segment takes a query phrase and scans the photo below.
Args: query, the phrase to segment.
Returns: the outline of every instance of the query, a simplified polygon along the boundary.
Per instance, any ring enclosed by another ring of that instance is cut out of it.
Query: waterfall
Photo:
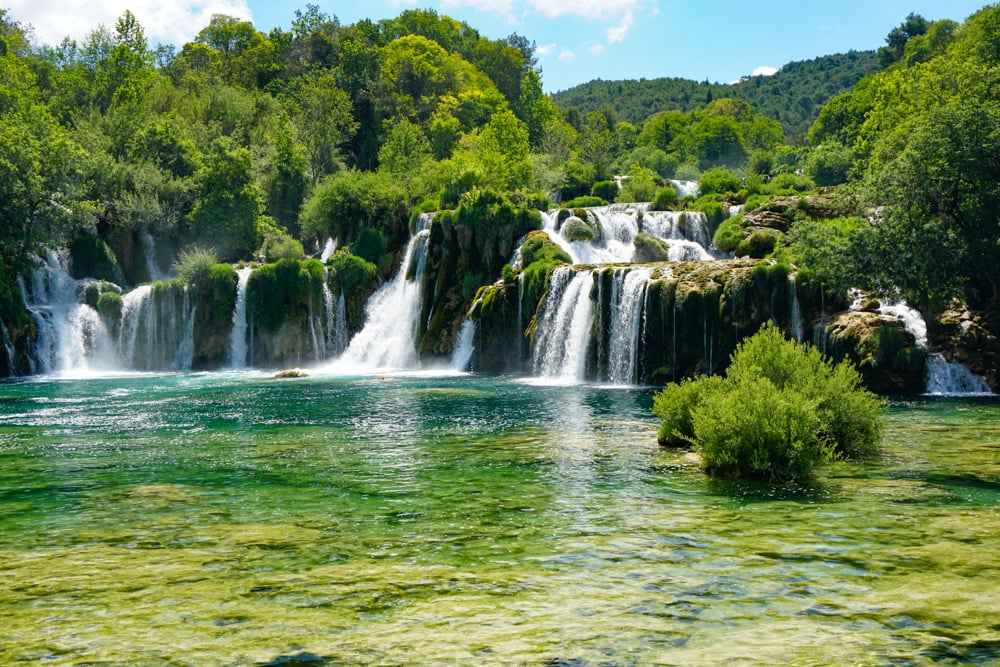
[[[31,273],[31,287],[26,286],[23,278],[17,278],[23,299],[36,327],[36,335],[31,362],[32,372],[55,373],[69,373],[113,369],[115,365],[111,335],[99,314],[90,306],[78,301],[88,281],[76,281],[68,274],[68,254],[49,250],[40,265]]]
[[[593,302],[590,296],[594,281],[593,274],[589,271],[576,272],[567,267],[558,267],[553,273],[537,324],[536,339],[533,350],[533,370],[536,375],[568,381],[581,381],[585,379],[587,355],[590,343],[594,313]]]
[[[346,319],[346,302],[342,289],[335,305],[332,292],[324,279],[323,290],[324,306],[326,314],[326,338],[325,343],[327,356],[340,354],[348,347],[348,335]]]
[[[337,241],[332,238],[328,238],[320,257],[321,262],[326,263],[334,254],[338,246]]]
[[[788,282],[790,306],[790,316],[793,333],[796,342],[801,343],[804,338],[804,323],[799,299],[797,289],[796,279],[794,274],[788,274]]]
[[[152,235],[148,232],[143,232],[140,237],[141,243],[143,248],[145,260],[150,280],[150,282],[158,282],[168,279],[168,274],[161,270],[155,258],[155,244]]]
[[[974,374],[962,364],[948,361],[944,356],[938,353],[931,353],[928,358],[928,375],[925,393],[931,395],[959,396],[964,395],[987,395],[992,393],[987,383],[980,377]]]
[[[461,327],[454,348],[449,366],[450,369],[456,371],[464,371],[468,370],[474,351],[474,344],[476,329],[476,324],[473,320],[465,319]]]
[[[412,236],[403,256],[402,263],[398,272],[392,280],[381,287],[370,299],[366,307],[366,322],[364,327],[351,341],[341,360],[351,365],[367,368],[413,369],[419,366],[416,344],[418,322],[421,309],[422,281],[426,266],[429,234],[429,217],[422,214],[418,231]]]
[[[631,263],[635,252],[634,239],[641,229],[645,234],[660,239],[668,246],[668,260],[673,261],[705,261],[713,259],[710,229],[706,215],[699,211],[648,211],[648,204],[618,204],[586,209],[589,224],[597,230],[593,240],[571,240],[564,235],[558,224],[558,210],[543,215],[543,228],[551,240],[569,255],[573,264],[596,264]]]
[[[246,266],[237,271],[238,280],[237,287],[237,295],[232,318],[232,327],[229,340],[230,367],[234,369],[242,369],[246,367],[248,350],[247,343],[247,286],[253,267]]]
[[[647,269],[623,269],[615,272],[610,304],[612,318],[608,345],[609,349],[608,380],[614,384],[634,384],[638,377],[637,363],[644,309],[645,295],[652,270]]]
[[[949,361],[939,353],[929,353],[927,365],[928,376],[924,394],[954,396],[992,394],[991,390],[987,383],[960,363]],[[908,332],[914,336],[917,346],[924,349],[928,349],[928,342],[926,322],[920,313],[903,302],[891,302],[881,304],[879,310],[883,315],[892,316],[900,320]]]
[[[688,197],[697,197],[699,192],[698,183],[694,181],[671,180],[670,182],[673,187],[677,189],[678,193],[681,198]]]
[[[309,300],[307,306],[307,319],[309,324],[310,336],[314,359],[320,362],[325,356],[325,336],[321,336],[323,327],[319,317],[315,312],[313,302],[313,292],[310,290]]]
[[[194,351],[193,334],[196,307],[192,304],[188,288],[176,286],[166,283],[158,283],[156,287],[149,285],[141,286],[123,296],[118,345],[118,355],[123,367],[135,370],[161,370],[186,371],[191,369]]]

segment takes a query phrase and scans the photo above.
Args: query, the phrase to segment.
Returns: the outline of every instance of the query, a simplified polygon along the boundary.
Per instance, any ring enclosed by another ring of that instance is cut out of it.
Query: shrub
[[[73,239],[70,245],[71,265],[71,272],[74,278],[78,279],[89,278],[104,280],[120,285],[126,284],[125,277],[117,258],[111,248],[101,239],[95,235],[86,234]]]
[[[775,176],[769,183],[769,188],[773,193],[790,192],[806,192],[815,189],[815,184],[808,176],[791,173],[785,173]]]
[[[387,246],[387,241],[385,236],[380,230],[372,228],[365,228],[360,233],[356,241],[352,244],[351,248],[354,254],[374,264],[378,265],[381,257],[385,254]]]
[[[582,208],[606,205],[608,202],[598,197],[590,196],[582,196],[571,200],[562,204],[565,208]]]
[[[302,243],[292,237],[285,232],[276,230],[267,234],[261,248],[261,252],[268,262],[276,262],[282,259],[302,259],[305,255]]]
[[[742,179],[735,173],[727,169],[720,167],[706,170],[699,179],[699,191],[701,195],[706,195],[712,193],[724,194],[729,193],[736,193],[743,187]]]
[[[738,215],[723,221],[716,230],[713,239],[714,246],[723,252],[734,252],[738,247],[740,243],[744,240],[745,234],[742,224],[742,216]]]
[[[617,197],[619,190],[617,183],[611,180],[594,183],[591,194],[606,201],[614,201],[615,197]]]
[[[654,399],[653,413],[661,419],[660,442],[664,444],[690,443],[700,450],[706,470],[714,474],[765,478],[781,481],[808,477],[814,468],[838,456],[852,457],[868,455],[876,451],[882,435],[881,400],[861,387],[861,376],[847,361],[834,366],[813,347],[790,342],[769,322],[756,334],[740,343],[732,355],[725,379],[708,377],[668,384]]]
[[[672,186],[658,188],[651,204],[651,210],[660,211],[672,210],[679,202],[679,195],[677,190]]]
[[[218,263],[218,259],[214,250],[195,246],[183,249],[173,267],[182,281],[199,289],[210,284],[211,279],[212,267]]]

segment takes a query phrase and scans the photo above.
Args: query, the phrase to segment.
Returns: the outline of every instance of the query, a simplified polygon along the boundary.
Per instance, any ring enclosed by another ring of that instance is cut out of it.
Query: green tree
[[[617,140],[604,114],[595,111],[588,114],[581,141],[581,156],[594,166],[596,180],[604,180],[610,175],[609,170],[614,157],[617,146]]]
[[[305,148],[313,183],[317,182],[322,176],[336,171],[340,149],[358,129],[358,124],[352,114],[352,103],[346,92],[337,86],[334,76],[329,73],[320,73],[303,77],[298,83],[289,102],[293,120],[298,130],[299,139]]]

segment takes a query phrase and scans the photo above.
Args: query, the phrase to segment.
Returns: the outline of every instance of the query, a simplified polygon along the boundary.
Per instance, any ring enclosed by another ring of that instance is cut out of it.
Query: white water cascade
[[[608,379],[613,385],[633,385],[638,379],[638,358],[644,302],[649,279],[652,272],[650,268],[624,269],[615,272],[610,303],[612,318],[608,347]]]
[[[324,306],[326,314],[326,356],[339,355],[347,348],[349,341],[346,318],[346,302],[343,290],[334,304],[334,296],[324,278],[323,290]]]
[[[703,261],[713,259],[710,229],[704,213],[697,211],[648,211],[648,204],[618,204],[586,209],[589,225],[596,230],[594,240],[571,240],[562,233],[566,220],[560,227],[557,210],[543,215],[543,228],[552,241],[568,254],[574,264],[632,263],[635,255],[634,237],[641,231],[664,242],[668,248],[668,260],[673,261]]]
[[[32,372],[53,373],[70,373],[112,370],[115,366],[114,353],[111,336],[99,314],[90,306],[79,301],[82,292],[88,281],[77,281],[70,276],[67,268],[68,258],[66,253],[56,253],[50,250],[32,273],[30,287],[19,279],[23,299],[35,323],[37,335],[32,362]]]
[[[535,375],[566,382],[579,382],[585,380],[587,356],[590,342],[594,313],[594,305],[590,295],[594,284],[593,274],[589,271],[576,272],[567,267],[559,267],[553,272],[539,318],[533,349],[532,365]]]
[[[247,341],[248,337],[247,300],[247,287],[253,268],[249,266],[245,266],[237,271],[237,295],[232,320],[232,327],[229,340],[230,367],[234,369],[242,369],[246,367],[248,350]]]
[[[351,366],[372,369],[405,370],[419,368],[419,361],[416,346],[418,323],[422,305],[421,292],[422,278],[425,272],[428,246],[430,217],[422,214],[418,229],[411,238],[405,251],[400,269],[393,279],[381,287],[370,299],[366,307],[366,322],[364,327],[351,341],[346,351],[337,362]]]
[[[930,352],[928,358],[927,366],[928,374],[925,395],[948,396],[988,395],[992,393],[988,384],[980,377],[974,374],[962,364],[949,361],[939,353]],[[884,315],[893,316],[902,322],[907,331],[913,335],[918,346],[924,349],[928,348],[927,328],[925,320],[919,312],[902,302],[883,303],[878,310]]]
[[[189,371],[192,366],[194,351],[194,331],[195,309],[187,287],[170,287],[157,294],[153,286],[147,285],[135,289],[123,296],[118,345],[118,355],[123,367],[135,370],[156,370]]]
[[[155,243],[151,234],[147,232],[143,232],[140,237],[149,276],[150,282],[157,282],[165,280],[169,277],[167,273],[161,270],[155,258]]]
[[[788,281],[790,308],[790,316],[793,333],[796,343],[801,343],[804,338],[804,331],[805,327],[799,300],[795,274],[788,274]]]
[[[334,254],[338,246],[338,244],[336,240],[332,238],[328,238],[321,253],[320,260],[325,264]]]
[[[476,323],[466,318],[463,322],[457,337],[451,359],[449,365],[450,370],[462,372],[468,370],[474,351],[474,345],[476,329]]]

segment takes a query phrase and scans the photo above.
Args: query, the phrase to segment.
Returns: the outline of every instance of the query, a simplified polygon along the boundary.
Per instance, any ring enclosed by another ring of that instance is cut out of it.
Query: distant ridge
[[[555,93],[552,98],[562,108],[576,107],[583,115],[607,105],[613,109],[621,120],[639,124],[654,113],[669,110],[690,111],[700,108],[713,99],[735,97],[748,101],[760,112],[781,122],[788,141],[802,143],[823,105],[831,98],[850,89],[865,76],[879,70],[877,51],[850,51],[850,52],[788,63],[772,76],[748,76],[733,84],[698,82],[686,79],[672,78],[606,81],[598,79]]]

